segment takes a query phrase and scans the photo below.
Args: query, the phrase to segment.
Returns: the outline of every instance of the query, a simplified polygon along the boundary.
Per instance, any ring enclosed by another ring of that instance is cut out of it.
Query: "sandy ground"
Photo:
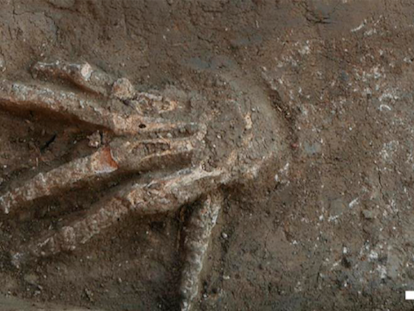
[[[53,59],[85,60],[116,76],[126,77],[144,90],[180,89],[187,96],[197,96],[201,91],[217,100],[205,103],[219,108],[222,76],[239,86],[241,98],[246,92],[256,99],[253,109],[269,111],[287,148],[263,167],[255,181],[246,181],[225,190],[225,204],[214,232],[195,310],[412,310],[412,303],[404,301],[404,290],[414,290],[414,260],[413,167],[413,72],[414,2],[406,0],[294,0],[189,1],[169,0],[146,1],[0,0],[0,78],[30,81],[29,69],[36,61]],[[91,193],[73,190],[61,197],[36,203],[35,212],[0,217],[0,293],[14,300],[0,300],[0,310],[30,310],[14,299],[23,299],[30,304],[44,302],[106,310],[174,310],[178,302],[177,290],[182,262],[179,238],[183,223],[181,215],[163,215],[146,218],[130,217],[83,248],[17,269],[10,264],[9,251],[13,246],[29,239],[71,213],[102,197],[105,189]],[[0,115],[0,190],[19,177],[31,174],[33,167],[43,167],[86,153],[88,132],[77,125],[43,118],[37,114],[17,115],[2,111]]]

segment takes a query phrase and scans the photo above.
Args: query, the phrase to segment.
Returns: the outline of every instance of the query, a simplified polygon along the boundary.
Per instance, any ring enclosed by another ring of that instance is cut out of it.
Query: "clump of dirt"
[[[412,306],[403,299],[404,290],[414,290],[412,249],[414,245],[412,208],[413,188],[412,124],[413,34],[411,19],[414,7],[410,1],[333,0],[223,1],[105,1],[55,0],[13,1],[3,0],[0,13],[0,80],[32,81],[29,68],[38,61],[56,59],[90,62],[117,77],[127,77],[142,91],[154,90],[183,101],[189,107],[182,118],[192,120],[205,117],[204,111],[214,110],[218,114],[206,137],[212,149],[209,165],[215,168],[241,141],[246,114],[259,127],[250,156],[252,161],[263,155],[263,151],[281,150],[278,156],[268,160],[254,180],[244,180],[225,190],[225,205],[213,235],[196,310],[377,310],[388,309],[409,310]],[[177,292],[181,268],[180,239],[183,223],[182,214],[145,217],[130,217],[83,248],[32,263],[18,270],[10,264],[9,249],[36,236],[41,231],[57,224],[66,215],[83,209],[102,198],[106,190],[85,192],[74,189],[62,197],[37,202],[31,211],[16,218],[2,215],[0,219],[0,293],[36,302],[49,302],[107,310],[173,310],[180,300]],[[88,136],[94,133],[76,124],[47,119],[35,112],[19,115],[0,111],[0,190],[16,179],[90,152]],[[243,103],[240,114],[233,102]]]

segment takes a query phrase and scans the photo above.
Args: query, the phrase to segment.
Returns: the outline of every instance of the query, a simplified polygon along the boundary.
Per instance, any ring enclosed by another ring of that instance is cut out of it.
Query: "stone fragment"
[[[114,82],[112,89],[112,92],[113,96],[122,100],[126,100],[131,99],[134,97],[135,93],[134,87],[133,86],[129,80],[125,78],[120,78]]]

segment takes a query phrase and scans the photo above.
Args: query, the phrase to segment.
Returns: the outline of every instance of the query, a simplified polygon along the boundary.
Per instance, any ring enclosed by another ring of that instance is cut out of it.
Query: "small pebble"
[[[24,279],[28,284],[37,286],[39,281],[39,279],[37,275],[31,273],[24,275]]]
[[[1,54],[0,57],[0,72],[4,72],[6,69],[6,64],[3,56]]]
[[[374,217],[374,213],[372,211],[368,210],[365,210],[362,212],[365,219],[373,219]]]
[[[48,0],[48,2],[59,8],[66,9],[70,8],[71,7],[75,4],[75,0]]]
[[[85,287],[85,291],[84,291],[86,295],[87,298],[92,302],[94,302],[93,296],[93,292],[86,288]]]
[[[99,132],[100,131],[98,131],[93,134],[89,136],[88,137],[89,141],[88,146],[94,148],[99,148],[101,146],[102,142],[101,136]]]
[[[227,234],[223,232],[222,235],[222,236],[223,239],[227,239],[228,237],[228,235]]]

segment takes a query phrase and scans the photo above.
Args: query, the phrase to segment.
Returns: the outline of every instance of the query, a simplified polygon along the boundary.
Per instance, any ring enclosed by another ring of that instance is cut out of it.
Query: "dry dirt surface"
[[[182,111],[191,119],[201,117],[204,111],[216,111],[221,116],[206,135],[213,168],[243,140],[243,132],[230,124],[237,118],[228,105],[230,97],[244,104],[253,123],[274,129],[256,133],[255,142],[280,151],[262,166],[256,178],[241,180],[223,189],[224,204],[213,232],[194,310],[413,310],[412,302],[404,300],[404,291],[414,289],[414,216],[413,211],[414,171],[414,92],[414,2],[410,0],[191,0],[0,0],[0,81],[32,81],[31,69],[39,60],[85,61],[116,77],[126,77],[141,91],[166,92],[187,104],[191,109]],[[107,311],[178,310],[180,299],[178,291],[183,263],[182,236],[193,205],[182,206],[178,212],[146,217],[127,217],[75,251],[32,261],[18,268],[11,263],[10,250],[34,238],[42,231],[56,228],[70,214],[81,211],[101,198],[121,180],[112,180],[109,184],[71,189],[57,197],[38,200],[24,213],[0,216],[0,310],[103,310]],[[0,193],[16,181],[30,177],[39,169],[47,169],[90,153],[89,136],[93,133],[81,124],[63,121],[31,110],[22,113],[0,108]]]

